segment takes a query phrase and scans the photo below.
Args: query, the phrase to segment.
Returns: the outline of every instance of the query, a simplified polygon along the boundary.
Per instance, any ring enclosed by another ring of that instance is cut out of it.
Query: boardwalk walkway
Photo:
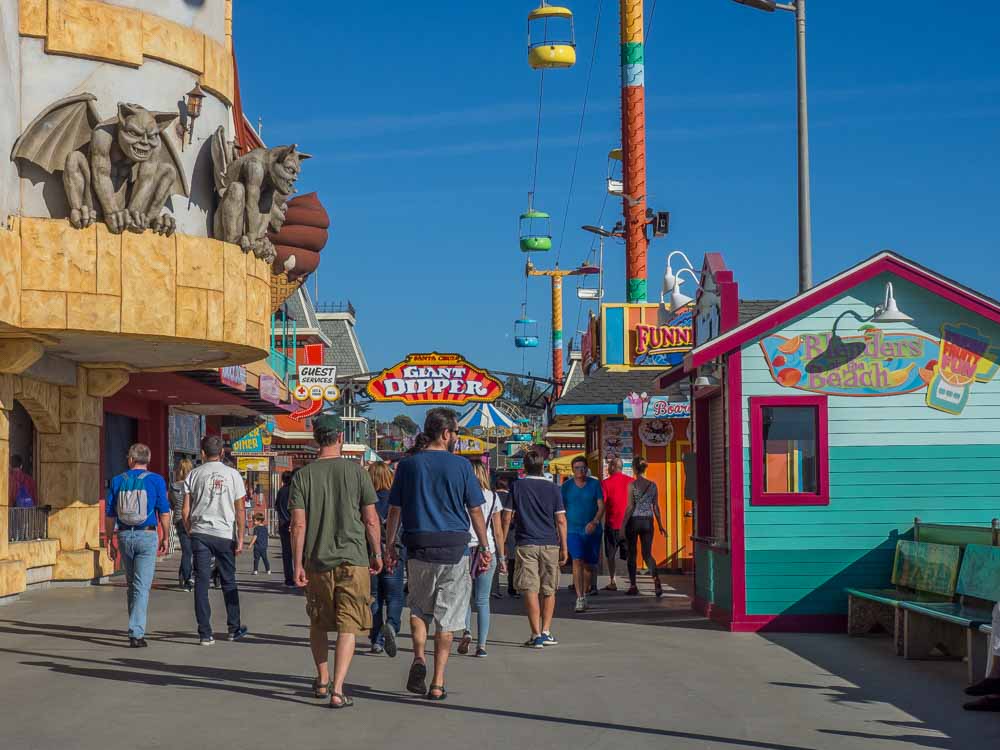
[[[310,696],[311,666],[302,596],[281,587],[281,575],[250,577],[247,555],[239,560],[244,617],[253,635],[245,641],[200,648],[194,635],[191,595],[171,588],[177,558],[163,560],[151,599],[149,649],[124,648],[125,594],[120,585],[33,591],[0,610],[0,746],[14,750],[153,748],[267,749],[362,748],[445,750],[475,748],[607,748],[812,750],[1000,747],[1000,717],[962,712],[963,665],[953,663],[906,662],[891,656],[888,641],[823,635],[737,635],[724,632],[689,612],[684,592],[691,579],[673,578],[671,595],[662,600],[600,595],[587,615],[572,616],[572,594],[561,590],[555,629],[562,645],[539,651],[521,648],[527,629],[517,600],[497,600],[488,660],[453,657],[449,667],[449,701],[433,705],[402,690],[410,654],[406,625],[397,660],[358,653],[348,683],[358,705],[349,711],[328,711]],[[212,592],[217,628],[225,622],[220,593]]]

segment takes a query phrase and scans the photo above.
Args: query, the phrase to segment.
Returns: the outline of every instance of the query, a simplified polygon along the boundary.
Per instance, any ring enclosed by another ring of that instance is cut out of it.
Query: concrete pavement
[[[888,639],[821,635],[750,635],[726,633],[688,611],[684,593],[691,579],[676,577],[666,599],[601,594],[585,616],[573,616],[571,592],[561,590],[554,632],[561,644],[538,652],[520,647],[528,633],[518,600],[495,601],[488,660],[453,656],[449,666],[449,700],[429,704],[402,689],[411,653],[406,623],[398,659],[367,655],[363,638],[348,681],[356,707],[332,712],[311,697],[312,670],[303,597],[281,587],[281,575],[250,577],[250,555],[240,558],[241,598],[251,636],[239,644],[220,641],[211,649],[197,646],[191,596],[173,588],[177,556],[161,561],[149,613],[149,649],[129,650],[125,636],[125,593],[122,585],[32,591],[0,612],[0,746],[13,749],[234,748],[417,747],[421,750],[486,747],[738,749],[785,750],[941,748],[982,749],[1000,746],[1000,716],[967,714],[961,710],[964,666],[953,662],[905,662],[892,655]],[[225,630],[221,593],[212,591],[216,630]]]

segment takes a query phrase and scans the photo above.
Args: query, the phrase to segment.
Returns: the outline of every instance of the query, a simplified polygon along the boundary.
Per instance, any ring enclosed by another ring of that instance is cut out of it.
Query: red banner
[[[460,406],[472,402],[492,402],[503,394],[503,385],[483,370],[476,367],[457,354],[409,354],[407,359],[384,371],[368,383],[368,393],[376,401],[390,401],[413,405],[443,404]]]

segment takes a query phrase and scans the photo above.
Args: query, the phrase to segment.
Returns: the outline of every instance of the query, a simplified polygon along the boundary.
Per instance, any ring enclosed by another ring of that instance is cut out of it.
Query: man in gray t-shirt
[[[191,471],[185,481],[183,520],[191,538],[195,578],[195,609],[201,646],[214,645],[210,603],[208,596],[213,556],[220,577],[227,614],[227,627],[230,640],[240,640],[248,631],[241,623],[239,597],[235,573],[235,557],[243,550],[244,516],[242,506],[246,491],[242,476],[234,469],[222,463],[223,439],[219,436],[207,436],[201,442],[203,464]]]

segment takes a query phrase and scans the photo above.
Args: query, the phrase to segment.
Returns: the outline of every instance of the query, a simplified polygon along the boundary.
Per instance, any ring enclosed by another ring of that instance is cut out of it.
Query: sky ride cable
[[[603,9],[604,0],[599,0],[596,15],[594,36],[582,108],[578,130],[578,134],[574,158],[560,233],[556,257],[556,263],[558,267],[561,256],[561,252],[565,238],[569,212],[572,200],[586,116],[593,73],[595,65],[598,47],[600,26]]]
[[[533,207],[533,196],[536,191],[539,166],[540,144],[544,90],[544,84],[545,70],[543,69],[540,74],[539,95],[538,100],[536,124],[536,139],[530,191],[529,189],[529,212]]]

